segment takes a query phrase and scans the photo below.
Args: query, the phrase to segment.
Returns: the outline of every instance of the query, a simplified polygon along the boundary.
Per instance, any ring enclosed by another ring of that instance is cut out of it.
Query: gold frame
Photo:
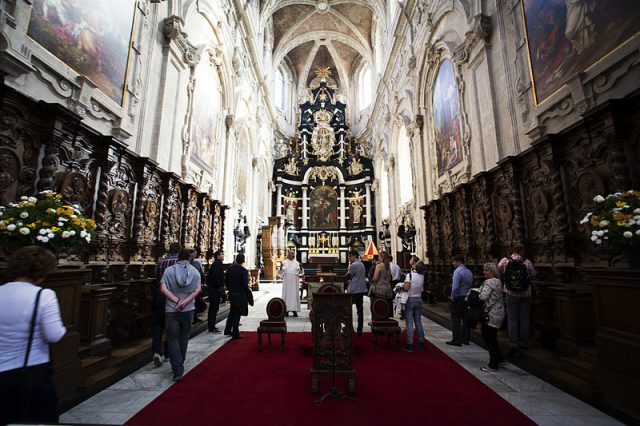
[[[529,69],[529,73],[533,94],[534,107],[537,107],[545,102],[566,87],[568,81],[563,81],[559,88],[551,93],[542,100],[539,100],[534,77],[532,64],[530,44],[529,41],[529,33],[526,18],[524,0],[520,0],[520,8],[523,27],[524,31],[525,44],[527,52],[527,58]],[[584,70],[576,72],[587,72],[610,56],[612,54],[623,47],[633,39],[639,35],[640,30],[622,42],[612,50],[601,57],[592,64],[585,68]],[[569,78],[576,74],[568,77]]]
[[[462,145],[462,139],[460,142],[462,150],[461,154],[461,158],[459,162],[447,169],[440,172],[438,165],[438,146],[436,137],[435,120],[434,96],[435,92],[434,89],[441,67],[445,60],[451,61],[454,77],[454,81],[456,76],[456,67],[451,57],[447,56],[443,56],[440,61],[437,68],[434,72],[431,84],[431,94],[430,98],[431,108],[431,125],[433,137],[435,158],[437,171],[437,176],[436,180],[437,182],[448,172],[453,170],[465,161],[464,148]],[[463,134],[462,121],[462,112],[461,110],[462,100],[460,96],[460,90],[456,80],[455,82],[456,95],[458,102],[459,123],[458,124],[460,137],[462,138]]]
[[[133,9],[134,7],[129,38],[128,50],[125,69],[122,92],[122,98],[119,104],[120,108],[124,108],[129,79],[129,74],[133,41],[133,37],[135,32],[135,23],[136,25],[139,10],[138,9],[139,0],[134,0]],[[36,40],[28,35],[29,27],[28,23],[25,30],[25,36],[38,46],[41,47],[44,52],[66,67],[72,70],[77,74],[86,78],[87,77],[72,66],[59,58]],[[96,84],[96,88],[108,98],[117,104],[117,101],[113,99]],[[31,20],[31,15],[33,11],[33,4],[29,11],[29,23]]]

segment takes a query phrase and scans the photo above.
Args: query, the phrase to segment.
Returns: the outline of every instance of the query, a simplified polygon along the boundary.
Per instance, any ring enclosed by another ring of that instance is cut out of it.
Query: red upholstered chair
[[[341,292],[340,288],[332,284],[328,283],[323,285],[318,289],[318,293],[328,294],[333,293],[341,293]]]
[[[368,323],[371,328],[373,343],[377,345],[377,335],[386,335],[390,345],[392,335],[396,335],[396,344],[400,344],[400,336],[401,330],[397,321],[389,318],[392,313],[392,308],[391,303],[388,299],[374,298],[371,302],[372,321]]]
[[[259,347],[261,347],[262,341],[262,333],[267,333],[268,337],[268,345],[271,346],[271,333],[281,333],[281,341],[283,351],[285,346],[285,336],[287,329],[287,325],[284,319],[285,314],[287,311],[286,305],[283,299],[277,297],[270,300],[267,304],[266,311],[267,311],[268,319],[261,321],[257,330]]]

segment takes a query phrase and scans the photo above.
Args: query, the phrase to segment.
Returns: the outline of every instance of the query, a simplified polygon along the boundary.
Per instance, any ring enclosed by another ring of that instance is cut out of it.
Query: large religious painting
[[[338,228],[338,216],[337,212],[338,202],[337,192],[332,188],[326,185],[322,185],[314,189],[310,195],[310,229],[334,229]]]
[[[218,114],[220,106],[220,84],[218,78],[217,71],[210,65],[209,61],[202,61],[200,65],[196,67],[193,111],[191,137],[191,157],[194,162],[199,163],[202,168],[211,174],[214,162],[216,123],[219,118]]]
[[[454,72],[453,63],[446,58],[440,65],[434,85],[433,92],[433,103],[434,125],[436,151],[439,176],[462,161],[461,124],[461,118],[457,87]]]
[[[637,33],[640,29],[640,8],[637,1],[621,0],[524,0],[524,16],[528,41],[529,55],[535,90],[536,103],[540,103],[560,88],[571,76],[588,68]]]
[[[94,82],[98,88],[119,104],[122,104],[136,1],[132,0],[34,0],[27,34],[59,59]]]

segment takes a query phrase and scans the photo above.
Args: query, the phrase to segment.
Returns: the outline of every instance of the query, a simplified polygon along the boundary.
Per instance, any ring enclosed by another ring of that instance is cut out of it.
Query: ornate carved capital
[[[188,36],[182,29],[184,22],[180,17],[174,15],[164,19],[164,31],[165,37],[169,42],[174,41],[182,52],[184,62],[189,66],[195,66],[200,60],[200,54],[196,48],[187,39]]]
[[[466,33],[466,37],[462,44],[455,49],[453,59],[456,64],[461,64],[467,62],[469,59],[469,55],[472,48],[480,41],[488,42],[490,36],[492,31],[492,25],[490,17],[482,14],[478,14],[474,18],[472,29]]]
[[[429,64],[429,68],[434,68],[440,60],[441,54],[441,49],[437,47],[435,43],[427,47],[426,56],[427,54],[427,63]]]

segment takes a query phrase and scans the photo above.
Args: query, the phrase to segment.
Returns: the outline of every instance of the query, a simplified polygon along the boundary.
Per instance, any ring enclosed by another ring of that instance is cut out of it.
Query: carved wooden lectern
[[[352,318],[352,302],[350,294],[330,294],[316,293],[313,297],[312,331],[313,345],[313,363],[311,371],[312,379],[312,393],[319,393],[319,375],[331,375],[335,385],[335,376],[346,376],[348,390],[351,394],[355,393],[355,371],[353,367]]]

